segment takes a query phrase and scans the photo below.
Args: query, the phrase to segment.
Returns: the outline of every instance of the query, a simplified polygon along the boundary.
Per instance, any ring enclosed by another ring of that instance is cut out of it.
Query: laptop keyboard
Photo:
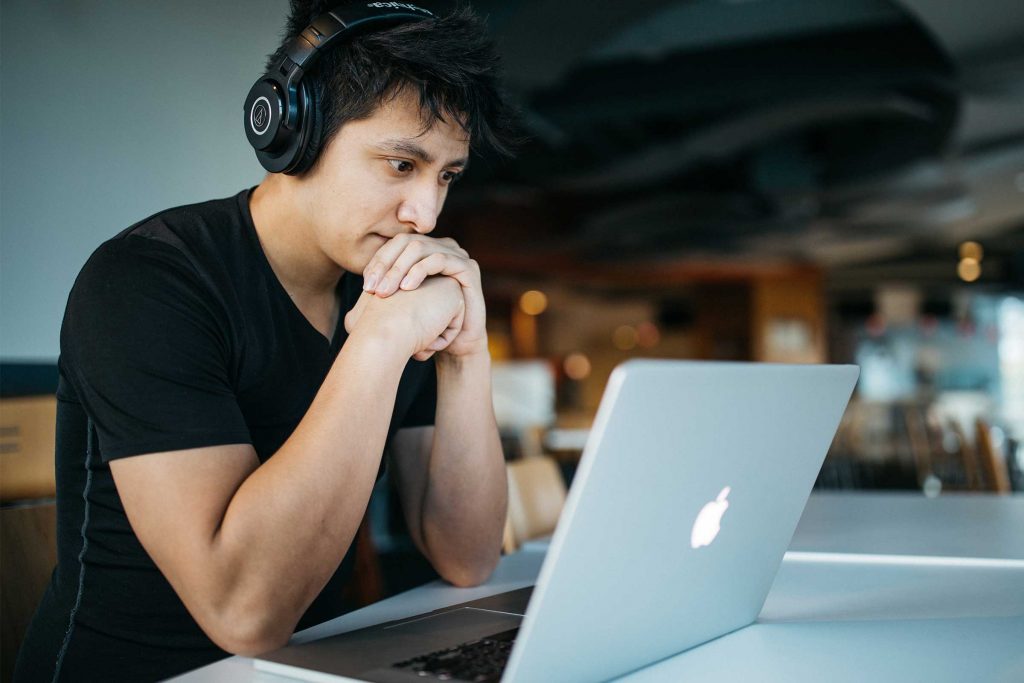
[[[468,681],[475,683],[489,683],[499,681],[508,659],[519,628],[511,630],[392,664],[393,668],[405,669],[422,677],[443,680]]]

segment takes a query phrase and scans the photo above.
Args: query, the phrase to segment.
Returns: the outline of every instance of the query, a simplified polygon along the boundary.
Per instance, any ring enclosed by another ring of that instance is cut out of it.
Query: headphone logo
[[[367,4],[368,7],[383,9],[405,9],[420,12],[430,16],[435,16],[430,11],[412,4],[400,2],[372,2]]]
[[[250,125],[254,133],[258,135],[264,134],[269,126],[271,115],[270,104],[266,96],[261,96],[253,104],[250,114]]]

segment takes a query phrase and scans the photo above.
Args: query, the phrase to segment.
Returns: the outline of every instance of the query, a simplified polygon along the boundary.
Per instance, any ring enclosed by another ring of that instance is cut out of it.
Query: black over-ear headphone
[[[314,95],[302,78],[331,44],[355,33],[435,17],[430,11],[409,2],[357,2],[334,9],[318,17],[285,47],[285,55],[251,87],[244,103],[244,122],[246,135],[262,166],[269,171],[297,174],[309,168],[316,156],[321,129],[320,116]]]

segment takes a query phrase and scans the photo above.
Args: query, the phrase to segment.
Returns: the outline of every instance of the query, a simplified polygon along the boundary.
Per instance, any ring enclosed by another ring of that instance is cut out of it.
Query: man
[[[312,167],[297,175],[269,174],[259,186],[232,197],[160,212],[121,233],[94,252],[73,286],[62,326],[57,450],[58,565],[19,656],[16,680],[150,680],[168,677],[233,653],[250,655],[285,645],[293,631],[333,617],[345,610],[340,592],[352,570],[351,548],[385,453],[413,541],[443,578],[460,587],[486,581],[498,559],[506,505],[505,471],[491,405],[484,305],[478,267],[454,241],[430,237],[452,182],[465,170],[471,146],[505,150],[509,110],[496,89],[496,58],[480,21],[465,9],[443,18],[412,22],[357,36],[329,50],[306,76],[323,122]],[[287,33],[294,36],[332,4],[295,2]]]

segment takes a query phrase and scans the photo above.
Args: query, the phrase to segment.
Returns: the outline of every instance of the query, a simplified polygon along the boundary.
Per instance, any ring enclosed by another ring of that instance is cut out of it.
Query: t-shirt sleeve
[[[151,238],[129,235],[106,242],[88,259],[71,292],[61,331],[61,365],[97,431],[101,453],[104,461],[139,454],[236,443],[252,443],[230,380],[230,333],[222,305],[185,256],[175,247]]]

